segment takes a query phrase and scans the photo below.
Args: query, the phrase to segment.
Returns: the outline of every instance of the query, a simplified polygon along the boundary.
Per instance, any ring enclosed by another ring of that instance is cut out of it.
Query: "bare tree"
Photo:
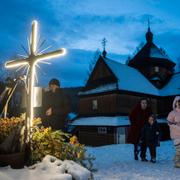
[[[96,63],[98,59],[101,54],[100,50],[98,49],[97,49],[94,54],[92,59],[90,61],[89,66],[87,70],[87,76],[85,80],[85,84],[87,81],[87,80],[92,72]]]
[[[136,48],[132,55],[133,56],[134,56],[141,50],[144,45],[144,42],[140,42],[138,46]]]

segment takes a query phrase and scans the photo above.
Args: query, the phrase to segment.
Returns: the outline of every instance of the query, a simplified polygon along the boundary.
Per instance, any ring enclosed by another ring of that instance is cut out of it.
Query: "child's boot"
[[[150,162],[155,163],[156,163],[156,158],[151,158]]]

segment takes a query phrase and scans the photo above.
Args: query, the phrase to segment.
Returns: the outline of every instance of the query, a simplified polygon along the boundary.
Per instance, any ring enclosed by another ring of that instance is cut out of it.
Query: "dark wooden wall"
[[[161,88],[167,83],[172,75],[172,73],[169,69],[162,67],[158,66],[159,68],[159,72],[156,72],[155,69],[155,64],[154,66],[152,65],[145,65],[147,66],[139,67],[139,71],[147,77],[148,80],[149,78],[149,80],[154,77],[156,76],[160,77],[161,80],[157,85],[155,81],[154,83],[152,80],[152,82],[156,87]]]
[[[110,115],[116,113],[117,106],[116,105],[116,94],[109,94],[105,95],[94,96],[82,98],[80,100],[79,106],[80,104],[79,111],[79,115],[81,116],[98,115]],[[97,110],[93,110],[92,106],[92,102],[93,100],[97,100],[98,106]]]
[[[161,117],[166,117],[171,110],[172,110],[172,106],[174,98],[174,96],[170,96],[172,97],[164,97],[164,98],[162,97],[157,99],[157,114]]]
[[[124,94],[114,92],[114,93],[84,96],[80,97],[79,110],[79,115],[82,116],[87,116],[114,115],[128,115],[136,104],[138,103],[141,97],[145,97],[142,95],[143,96],[138,95]],[[153,112],[154,113],[160,117],[165,117],[172,109],[172,104],[174,97],[151,97],[149,96],[150,101]],[[93,100],[97,100],[98,106],[97,110],[93,110],[92,106],[92,102]]]
[[[159,68],[159,72],[155,72],[155,66],[149,65],[150,66],[143,67],[140,69],[139,70],[147,77],[151,77],[155,74],[159,75],[163,80],[167,79],[168,77],[172,75],[172,72],[166,68],[158,66]]]
[[[95,146],[99,146],[104,145],[113,144],[115,143],[114,139],[115,129],[114,127],[107,127],[107,134],[98,134],[98,127],[96,126],[79,126],[78,129],[78,138],[80,142],[81,143],[86,145]]]
[[[128,115],[131,111],[133,107],[137,104],[142,96],[138,96],[125,94],[114,93],[112,94],[107,94],[95,96],[81,97],[80,100],[79,115],[82,116],[87,116],[106,115]],[[155,99],[151,98],[152,106],[154,114],[155,113],[157,113],[157,103]],[[93,100],[97,100],[98,106],[97,110],[93,110],[92,106],[92,102]]]

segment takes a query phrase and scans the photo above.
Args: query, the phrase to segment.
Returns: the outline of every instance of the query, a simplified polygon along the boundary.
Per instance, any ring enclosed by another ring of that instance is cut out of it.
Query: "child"
[[[175,167],[180,168],[180,96],[176,96],[173,103],[173,109],[169,114],[167,118],[169,127],[170,127],[170,135],[174,142],[174,147],[175,145],[176,152],[174,160],[175,164]]]
[[[150,162],[155,163],[156,161],[156,147],[158,143],[159,131],[158,125],[155,119],[155,117],[154,115],[150,115],[148,119],[148,121],[144,126],[142,130],[142,134],[140,140],[141,146],[141,157],[142,161],[149,161],[146,158],[146,151],[148,147],[149,149],[151,158]]]

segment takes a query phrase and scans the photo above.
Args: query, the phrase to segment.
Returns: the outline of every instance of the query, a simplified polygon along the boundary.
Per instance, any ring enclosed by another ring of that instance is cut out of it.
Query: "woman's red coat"
[[[150,114],[152,114],[151,108],[149,107],[148,106],[145,110],[141,109],[141,107],[140,102],[132,111],[129,116],[130,124],[131,122],[130,128],[128,134],[128,143],[137,144],[139,143],[139,139],[141,134],[142,127],[143,127],[145,122],[147,121]]]

